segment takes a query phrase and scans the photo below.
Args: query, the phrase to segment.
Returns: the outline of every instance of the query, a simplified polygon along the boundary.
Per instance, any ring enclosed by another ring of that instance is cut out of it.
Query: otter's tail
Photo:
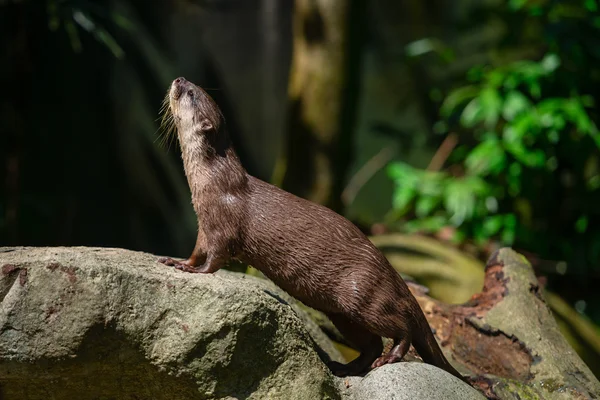
[[[417,318],[418,322],[423,328],[418,331],[425,333],[413,338],[413,345],[423,360],[427,363],[433,365],[446,371],[460,379],[466,382],[465,378],[450,364],[442,352],[437,342],[425,317],[421,312]]]

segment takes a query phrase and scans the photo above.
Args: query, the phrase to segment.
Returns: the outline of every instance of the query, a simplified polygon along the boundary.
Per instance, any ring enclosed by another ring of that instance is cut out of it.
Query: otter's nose
[[[170,93],[171,97],[175,100],[178,100],[183,92],[184,91],[185,91],[188,83],[185,78],[181,77],[177,77],[172,83]]]

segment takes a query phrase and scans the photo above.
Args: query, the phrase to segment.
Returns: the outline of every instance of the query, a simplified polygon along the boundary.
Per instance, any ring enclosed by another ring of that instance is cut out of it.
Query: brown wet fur
[[[362,354],[348,365],[334,362],[328,364],[334,374],[341,376],[362,374],[373,368],[402,360],[412,343],[424,361],[441,368],[462,379],[461,375],[451,366],[442,353],[418,304],[405,283],[383,255],[358,228],[345,218],[325,207],[300,198],[247,174],[231,146],[223,117],[218,107],[205,91],[181,77],[172,82],[168,95],[170,120],[174,123],[181,148],[185,171],[192,194],[192,203],[198,218],[198,235],[196,245],[190,257],[182,262],[164,257],[161,262],[188,272],[211,273],[221,269],[230,258],[240,259],[256,268],[287,292],[307,305],[327,314],[338,329]],[[382,337],[394,338],[394,345],[388,354],[382,355]]]

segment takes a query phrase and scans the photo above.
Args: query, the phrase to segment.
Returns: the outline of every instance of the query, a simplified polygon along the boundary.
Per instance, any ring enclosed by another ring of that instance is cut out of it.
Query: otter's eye
[[[192,97],[193,99],[194,95],[193,89],[192,91],[191,89],[187,91],[187,94],[191,97]]]

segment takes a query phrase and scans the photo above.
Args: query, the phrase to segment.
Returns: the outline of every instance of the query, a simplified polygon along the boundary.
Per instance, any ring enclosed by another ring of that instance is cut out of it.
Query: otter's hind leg
[[[401,339],[394,339],[394,345],[391,350],[387,353],[379,357],[372,363],[371,368],[376,368],[381,366],[385,364],[389,364],[401,361],[408,351],[411,343],[409,337],[404,337]]]
[[[381,354],[383,350],[383,345],[381,337],[372,333],[363,327],[351,321],[341,314],[328,314],[329,318],[336,327],[345,338],[360,351],[360,355],[354,360],[347,364],[343,364],[336,362],[330,362],[328,365],[334,375],[339,376],[357,375],[368,371],[370,366]]]

